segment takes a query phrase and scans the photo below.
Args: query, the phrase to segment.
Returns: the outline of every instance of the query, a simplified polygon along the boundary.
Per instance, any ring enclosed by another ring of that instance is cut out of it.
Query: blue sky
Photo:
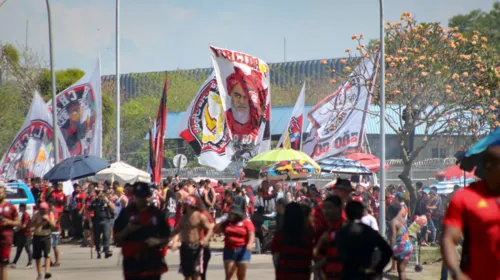
[[[255,55],[268,62],[279,62],[284,60],[283,38],[286,37],[286,60],[290,61],[341,57],[346,48],[352,48],[351,35],[362,33],[368,38],[378,38],[379,14],[377,0],[262,0],[244,1],[188,0],[180,1],[152,0],[121,0],[121,73],[156,71],[210,67],[208,45],[228,48]],[[102,74],[112,74],[115,70],[115,0],[51,0],[52,13],[54,25],[55,64],[57,69],[72,67],[88,70],[92,69],[98,54],[102,56]],[[49,53],[45,0],[8,0],[0,9],[0,41],[24,45],[26,40],[26,20],[28,20],[28,46],[48,61]],[[475,9],[489,10],[496,0],[385,0],[386,20],[397,21],[403,11],[411,12],[420,21],[438,21],[446,25],[449,17]]]

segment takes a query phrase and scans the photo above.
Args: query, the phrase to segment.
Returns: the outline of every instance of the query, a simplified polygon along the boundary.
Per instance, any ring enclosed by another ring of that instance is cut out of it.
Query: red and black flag
[[[168,76],[166,76],[164,86],[162,97],[160,101],[157,118],[153,126],[150,130],[150,154],[149,163],[151,170],[152,176],[152,180],[156,185],[160,184],[161,178],[161,172],[163,163],[164,155],[164,137],[166,132],[167,112],[168,114],[167,105],[168,81]]]

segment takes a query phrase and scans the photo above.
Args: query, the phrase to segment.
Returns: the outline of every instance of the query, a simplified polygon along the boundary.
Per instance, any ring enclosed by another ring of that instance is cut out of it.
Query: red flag
[[[163,94],[159,106],[157,118],[155,124],[155,132],[153,144],[154,163],[151,164],[151,167],[153,175],[153,182],[158,185],[161,180],[161,172],[163,163],[164,155],[164,138],[166,130],[167,114],[167,103],[168,81],[168,76],[166,76],[164,85]]]

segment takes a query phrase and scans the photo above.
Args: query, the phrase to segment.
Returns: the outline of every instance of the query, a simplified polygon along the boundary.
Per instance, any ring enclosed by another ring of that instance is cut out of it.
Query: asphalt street
[[[52,279],[63,280],[82,280],[97,279],[114,280],[123,279],[122,275],[121,266],[118,259],[120,249],[114,248],[114,256],[108,259],[94,259],[90,258],[90,248],[81,248],[75,245],[61,245],[61,267],[52,269]],[[247,279],[274,279],[274,271],[270,255],[253,255],[249,269]],[[9,269],[9,280],[35,280],[37,276],[35,268],[30,269],[26,269],[27,257],[24,251],[16,269]],[[224,279],[224,271],[221,252],[214,252],[209,265],[208,274],[208,279],[213,280],[220,280]],[[424,266],[424,271],[420,273],[413,272],[413,267],[408,267],[408,278],[416,280],[422,279],[439,279],[440,263],[437,264]],[[169,266],[169,272],[165,274],[162,279],[177,280],[183,279],[182,275],[178,274],[179,255],[178,252],[169,252],[167,256],[167,262]],[[383,279],[398,279],[393,275],[388,275]],[[14,257],[15,249],[13,248],[11,252],[11,259]]]

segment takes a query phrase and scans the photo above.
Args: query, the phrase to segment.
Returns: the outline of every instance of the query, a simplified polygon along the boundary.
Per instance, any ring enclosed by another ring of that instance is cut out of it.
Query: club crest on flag
[[[82,84],[69,88],[57,96],[57,121],[63,136],[66,142],[71,155],[89,154],[90,152],[92,141],[94,137],[97,114],[94,92],[91,84]]]
[[[86,154],[102,157],[102,108],[101,87],[100,64],[100,59],[98,59],[93,72],[88,72],[79,80],[56,96],[56,107],[57,121],[60,131],[63,136],[71,156]],[[48,101],[47,104],[52,111],[52,101]]]
[[[228,140],[224,118],[224,112],[222,106],[222,102],[220,98],[217,86],[217,82],[214,78],[201,92],[201,94],[196,97],[194,105],[191,111],[191,116],[189,119],[189,128],[201,144],[201,152],[202,152],[208,149],[215,151],[218,153],[223,153],[228,142]]]
[[[184,114],[183,119],[179,127],[179,135],[191,146],[198,157],[199,164],[212,167],[220,171],[224,170],[230,163],[230,154],[227,149],[230,138],[224,114],[223,101],[220,96],[215,75],[212,73],[201,87]]]
[[[28,177],[41,177],[54,166],[53,140],[54,134],[53,126],[51,125],[52,115],[40,95],[36,93],[25,121],[21,130],[17,135],[2,159],[0,172],[6,179],[16,179]],[[59,133],[59,161],[65,158],[69,155],[63,138]]]

